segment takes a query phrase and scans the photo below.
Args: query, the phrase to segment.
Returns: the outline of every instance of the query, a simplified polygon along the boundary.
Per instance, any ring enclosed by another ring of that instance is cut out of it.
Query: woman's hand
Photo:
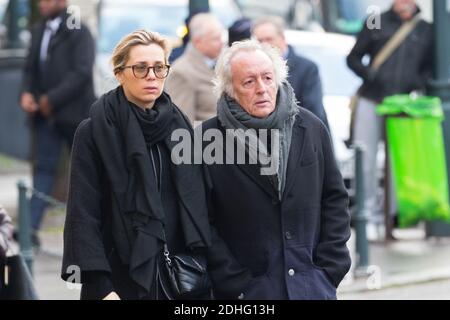
[[[113,291],[104,298],[102,299],[105,300],[121,300],[119,296]]]

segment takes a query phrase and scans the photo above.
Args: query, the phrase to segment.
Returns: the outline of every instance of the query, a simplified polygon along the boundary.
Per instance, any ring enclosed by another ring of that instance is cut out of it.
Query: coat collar
[[[300,164],[304,151],[305,139],[307,127],[303,120],[302,113],[300,110],[296,117],[297,117],[292,129],[292,140],[289,155],[287,169],[286,187],[283,194],[282,199],[284,199],[286,194],[289,192],[292,187],[295,180],[295,173]],[[272,184],[269,176],[261,175],[261,171],[259,165],[249,164],[237,164],[238,168],[250,178],[271,197],[275,199],[279,199],[277,186]],[[217,119],[218,126],[224,135],[225,136],[225,130]],[[225,144],[223,144],[224,152],[226,152],[225,148]]]
[[[288,161],[286,177],[286,184],[282,199],[284,199],[292,187],[296,177],[295,173],[300,165],[300,161],[303,157],[307,127],[304,122],[302,116],[302,112],[300,111],[297,116],[296,122],[294,123],[292,135],[292,143],[291,143]]]
[[[70,16],[69,14],[64,11],[60,16],[62,20],[58,29],[54,35],[51,38],[49,45],[48,51],[51,52],[52,49],[64,39],[66,38],[70,31],[67,26],[67,21]],[[39,38],[41,42],[42,40],[46,26],[47,21],[46,20],[42,20],[39,26]]]
[[[192,44],[189,44],[187,48],[186,49],[186,54],[192,64],[201,69],[202,72],[206,74],[212,74],[213,76],[214,72],[213,69],[209,67],[207,62],[206,61],[207,58],[200,53]]]
[[[60,17],[62,17],[62,21],[60,26],[58,30],[54,36],[51,39],[49,46],[49,51],[51,51],[54,46],[55,46],[64,40],[69,34],[69,33],[74,30],[69,30],[68,26],[67,25],[67,21],[69,17],[69,14],[65,13]]]
[[[241,170],[245,174],[255,183],[261,188],[270,196],[278,199],[278,194],[277,187],[273,186],[268,176],[261,175],[261,168],[256,164],[250,164],[246,163],[242,164],[238,164],[236,161],[236,153],[232,159],[229,159],[229,156],[226,151],[226,145],[227,145],[225,141],[227,137],[226,131],[216,116],[216,126],[221,132],[224,139],[223,143],[221,144],[224,154],[224,162],[227,163],[227,159]]]
[[[290,45],[288,45],[287,50],[286,56],[286,60],[288,61],[295,57],[296,55],[292,46]]]
[[[247,175],[257,184],[270,196],[275,199],[279,199],[278,193],[277,186],[272,183],[269,176],[261,175],[261,169],[258,165],[250,164],[238,164],[238,167]]]

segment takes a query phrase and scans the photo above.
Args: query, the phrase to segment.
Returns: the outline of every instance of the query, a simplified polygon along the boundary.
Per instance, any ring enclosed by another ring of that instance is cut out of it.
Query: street
[[[422,283],[411,285],[396,287],[380,290],[375,290],[363,292],[351,293],[347,293],[338,295],[338,300],[450,300],[450,279],[445,280],[439,280]]]

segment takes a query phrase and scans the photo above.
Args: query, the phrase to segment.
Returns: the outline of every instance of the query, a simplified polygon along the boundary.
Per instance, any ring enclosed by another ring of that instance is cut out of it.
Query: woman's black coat
[[[64,253],[62,269],[62,278],[67,281],[83,283],[81,299],[99,299],[99,288],[91,288],[95,286],[109,287],[104,281],[112,281],[112,288],[123,299],[137,299],[138,287],[129,276],[129,267],[125,261],[131,253],[131,245],[134,230],[124,218],[124,214],[120,212],[118,202],[114,198],[111,185],[97,147],[94,142],[92,128],[92,120],[88,119],[82,122],[76,133],[72,154],[70,185],[68,206],[64,234]],[[186,192],[180,191],[176,201],[181,198],[184,206],[192,218],[200,233],[208,236],[209,230],[204,192],[192,192],[191,187],[185,186]],[[185,238],[181,227],[169,226],[173,230],[165,233],[172,234],[172,239],[167,243],[185,243]]]

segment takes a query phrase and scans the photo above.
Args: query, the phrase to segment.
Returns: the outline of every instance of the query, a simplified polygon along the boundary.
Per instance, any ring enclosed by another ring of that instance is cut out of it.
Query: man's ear
[[[190,41],[193,46],[197,49],[200,41],[201,41],[201,38],[199,37],[194,37],[196,38],[192,38]]]

